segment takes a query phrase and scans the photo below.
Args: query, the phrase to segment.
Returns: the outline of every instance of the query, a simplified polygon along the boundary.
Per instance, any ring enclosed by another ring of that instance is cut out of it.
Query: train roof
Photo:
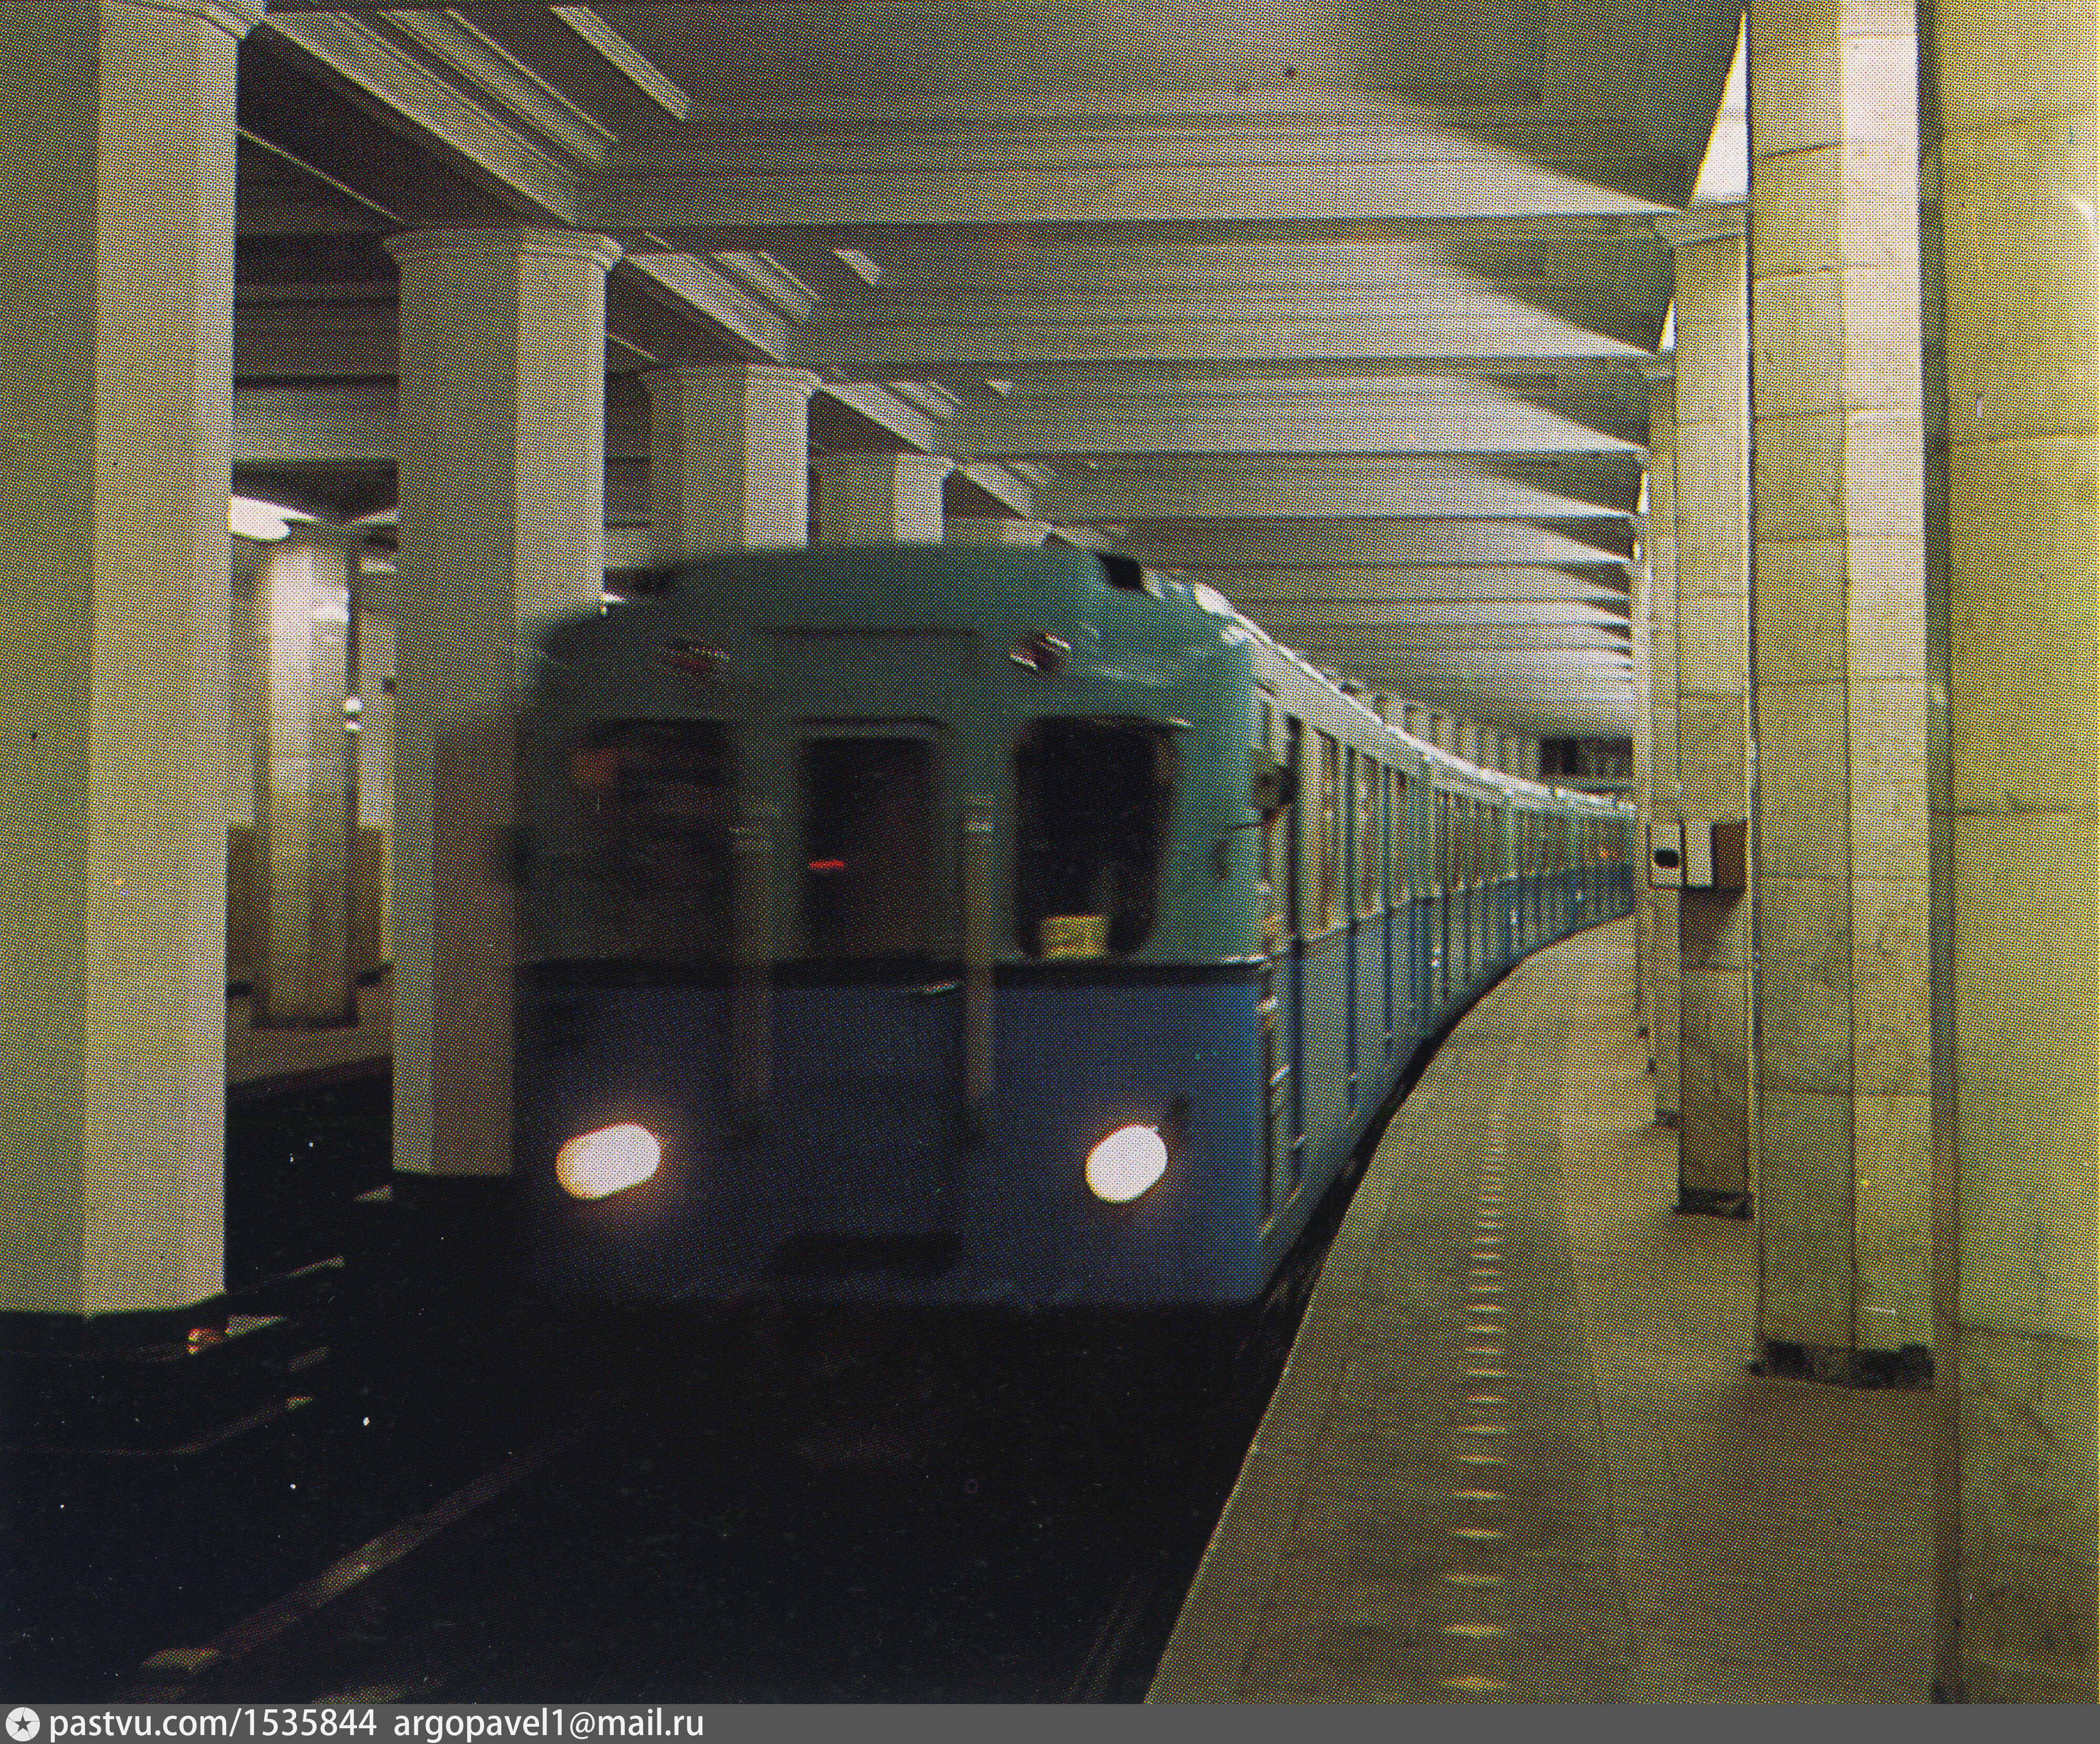
[[[652,569],[632,578],[630,589],[661,609],[730,605],[744,621],[810,628],[938,628],[967,621],[990,635],[1093,623],[1166,647],[1240,643],[1262,648],[1368,728],[1397,740],[1450,782],[1531,801],[1606,814],[1627,809],[1619,802],[1475,765],[1386,721],[1356,687],[1319,669],[1297,651],[1277,641],[1211,588],[1160,575],[1126,556],[1064,545],[1018,546],[896,543],[734,551]],[[600,621],[594,616],[556,629],[545,640],[555,653]]]
[[[798,624],[865,622],[858,614],[879,604],[884,623],[903,625],[915,618],[1004,625],[1021,622],[1091,622],[1106,612],[1140,624],[1149,621],[1215,635],[1240,621],[1229,608],[1221,613],[1187,587],[1168,582],[1127,557],[1063,546],[898,545],[829,545],[728,553],[649,572],[642,585],[644,592],[672,603],[734,601],[739,616],[760,622],[792,612]]]

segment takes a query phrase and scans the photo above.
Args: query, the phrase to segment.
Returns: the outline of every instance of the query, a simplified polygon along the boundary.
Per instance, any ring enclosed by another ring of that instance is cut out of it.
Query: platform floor
[[[1634,929],[1630,919],[1594,929],[1532,959],[1463,1020],[1392,1123],[1339,1234],[1290,1362],[1152,1686],[1150,1701],[1921,1702],[1928,1697],[1932,1655],[1931,1400],[1929,1393],[1850,1390],[1753,1375],[1755,1236],[1749,1223],[1674,1215],[1675,1133],[1657,1128],[1635,1009]]]

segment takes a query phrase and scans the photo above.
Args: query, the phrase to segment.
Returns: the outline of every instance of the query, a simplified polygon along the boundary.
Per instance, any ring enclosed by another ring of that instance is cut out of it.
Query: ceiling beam
[[[1327,521],[1264,523],[1206,519],[1132,528],[1119,542],[1123,549],[1157,567],[1245,563],[1265,568],[1300,567],[1340,572],[1352,567],[1379,566],[1455,567],[1478,564],[1624,567],[1629,547],[1623,528],[1608,522],[1579,521],[1557,527],[1434,518],[1399,521],[1373,516]]]
[[[1124,524],[1183,519],[1323,518],[1533,519],[1623,519],[1630,514],[1639,468],[1630,480],[1610,475],[1608,459],[1593,461],[1560,478],[1547,469],[1527,474],[1515,465],[1471,464],[1440,457],[1346,456],[1322,461],[1236,461],[1198,469],[1115,467],[1059,475],[1043,492],[1044,513],[1056,520]]]
[[[1371,379],[1284,377],[1218,384],[1127,386],[1106,374],[1079,394],[1030,382],[1009,397],[967,408],[949,422],[950,453],[980,455],[1242,454],[1463,454],[1568,456],[1644,453],[1645,443],[1625,434],[1595,429],[1480,381],[1449,376],[1405,376]]]
[[[1448,127],[1344,123],[1328,117],[1188,128],[1148,123],[1114,127],[1050,123],[1009,135],[995,129],[798,128],[774,139],[746,137],[670,152],[614,152],[578,182],[579,222],[607,230],[646,229],[709,237],[871,224],[881,230],[933,223],[984,226],[1433,220],[1443,223],[1542,217],[1650,218],[1677,209],[1687,175],[1681,157],[1649,152],[1615,159],[1499,148]]]

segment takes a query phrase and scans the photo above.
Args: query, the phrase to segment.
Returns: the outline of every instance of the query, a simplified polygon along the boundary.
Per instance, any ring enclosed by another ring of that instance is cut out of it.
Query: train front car
[[[1075,551],[893,548],[745,554],[677,571],[662,594],[550,636],[521,763],[531,850],[517,987],[517,1156],[536,1281],[556,1294],[629,1300],[727,1300],[752,1291],[924,1302],[1101,1306],[1242,1300],[1259,1291],[1260,927],[1248,634],[1236,620],[1123,563]]]

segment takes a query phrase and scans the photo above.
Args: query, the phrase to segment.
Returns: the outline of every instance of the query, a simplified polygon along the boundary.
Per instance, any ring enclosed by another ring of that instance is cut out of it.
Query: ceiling
[[[608,289],[608,553],[615,563],[642,549],[648,414],[639,373],[665,363],[750,360],[814,368],[827,382],[812,411],[812,452],[915,448],[955,457],[949,513],[1021,514],[1214,585],[1322,666],[1502,730],[1539,735],[1625,735],[1634,720],[1627,595],[1648,423],[1641,364],[1662,335],[1671,278],[1652,219],[1688,202],[1718,107],[1741,8],[1701,0],[962,0],[312,10],[280,0],[242,49],[236,347],[236,487],[344,518],[392,502],[396,275],[381,239],[404,227],[530,222],[605,232],[627,249]]]

